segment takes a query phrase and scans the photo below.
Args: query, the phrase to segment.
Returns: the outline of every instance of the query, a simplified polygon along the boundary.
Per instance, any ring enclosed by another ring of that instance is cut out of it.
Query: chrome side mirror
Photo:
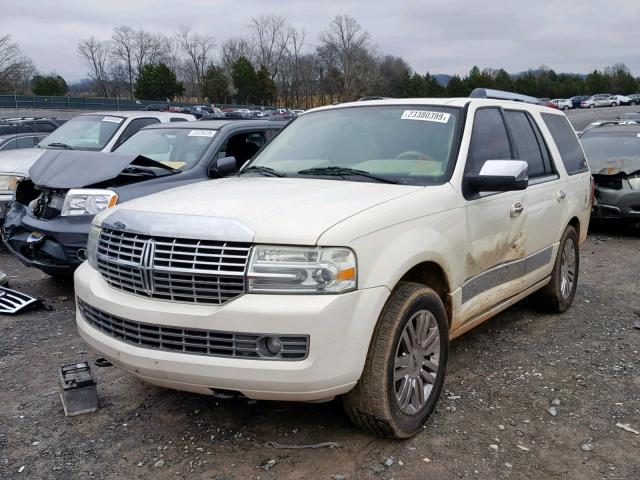
[[[499,192],[523,190],[527,188],[528,184],[528,166],[527,162],[519,160],[487,160],[478,174],[470,173],[465,175],[465,179],[471,189],[479,193],[484,192]]]

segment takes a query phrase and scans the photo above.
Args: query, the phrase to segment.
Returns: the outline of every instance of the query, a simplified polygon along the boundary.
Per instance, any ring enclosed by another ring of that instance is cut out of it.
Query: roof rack
[[[610,120],[596,121],[591,123],[580,132],[583,134],[595,128],[604,126],[613,125],[637,125],[638,121],[634,120],[620,119],[613,119],[615,120]]]
[[[475,88],[469,95],[470,98],[482,98],[514,101],[539,105],[540,103],[537,98],[521,94],[491,89],[479,88]]]

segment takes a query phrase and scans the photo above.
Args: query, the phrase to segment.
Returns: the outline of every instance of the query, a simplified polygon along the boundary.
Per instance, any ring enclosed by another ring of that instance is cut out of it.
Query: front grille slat
[[[105,280],[110,286],[128,293],[156,299],[197,304],[221,305],[245,294],[245,275],[251,249],[251,244],[189,239],[175,239],[138,234],[105,228],[101,232],[98,244],[98,267]],[[153,249],[146,244],[153,241]],[[144,263],[146,269],[141,268]]]
[[[86,322],[93,327],[112,337],[127,343],[144,348],[200,355],[246,359],[295,360],[301,360],[307,357],[309,346],[309,337],[305,335],[277,335],[283,344],[281,355],[271,356],[266,354],[260,349],[264,336],[259,334],[232,332],[224,332],[191,328],[185,329],[178,327],[149,324],[121,318],[102,311],[80,300],[78,304],[81,315]]]

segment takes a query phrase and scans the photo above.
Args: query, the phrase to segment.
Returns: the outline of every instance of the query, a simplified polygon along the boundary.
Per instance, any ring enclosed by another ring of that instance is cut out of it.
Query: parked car
[[[615,98],[608,94],[601,94],[597,95],[594,95],[580,104],[580,108],[591,108],[607,106],[614,107],[620,104]]]
[[[0,135],[0,151],[28,148],[33,148],[48,135],[44,133],[15,133],[17,134]]]
[[[595,202],[592,213],[592,218],[600,220],[620,219],[634,222],[640,222],[640,124],[623,120],[603,122],[584,131],[580,137],[582,145],[591,169],[595,184]]]
[[[537,305],[560,313],[570,307],[577,289],[580,243],[586,238],[591,206],[591,177],[578,140],[564,113],[536,105],[482,98],[435,99],[418,98],[347,103],[311,110],[290,123],[235,177],[181,187],[128,202],[96,215],[88,243],[88,260],[76,270],[77,322],[80,334],[94,351],[128,372],[156,385],[199,393],[238,392],[251,399],[325,401],[342,394],[347,413],[357,425],[386,437],[407,437],[418,432],[435,408],[443,387],[451,340],[532,293],[537,293]]]
[[[225,113],[219,108],[211,107],[211,111],[209,112],[204,112],[203,114],[200,118],[200,120],[209,120],[220,119],[225,118]]]
[[[253,117],[250,111],[245,109],[237,109],[239,110],[229,111],[225,112],[225,118],[230,119],[252,119]]]
[[[212,110],[210,106],[204,105],[199,105],[197,106],[191,106],[185,109],[186,111],[183,113],[189,113],[193,115],[198,119],[199,119],[205,115],[207,115],[212,112]]]
[[[580,108],[582,102],[587,100],[591,97],[588,95],[580,95],[578,96],[574,96],[569,99],[572,103],[573,107],[571,108]]]
[[[628,96],[620,95],[612,95],[611,98],[615,100],[617,103],[616,107],[617,106],[627,106],[631,104],[631,100]]]
[[[142,111],[152,111],[169,112],[173,107],[168,103],[155,103],[146,105],[142,108]],[[174,107],[177,108],[181,111],[183,109],[180,107]],[[174,113],[181,113],[179,112],[171,112]]]
[[[158,112],[151,111],[147,112],[135,111],[131,112],[97,112],[78,115],[67,122],[39,143],[36,149],[26,149],[0,152],[0,227],[7,207],[13,199],[14,191],[7,187],[16,185],[17,181],[28,177],[29,168],[34,164],[47,149],[58,149],[92,151],[111,151],[141,128],[154,123],[195,120],[192,115]]]
[[[303,114],[306,111],[302,109],[293,109],[290,111],[296,115],[296,116],[299,115]]]
[[[171,188],[189,184],[220,176],[218,163],[232,164],[234,171],[251,158],[284,125],[265,121],[236,122],[232,121],[209,121],[211,122],[158,124],[145,127],[115,149],[115,153],[105,153],[52,150],[45,153],[30,169],[30,180],[19,181],[16,192],[16,200],[7,214],[2,234],[5,245],[24,265],[37,268],[51,275],[70,275],[80,263],[86,259],[86,245],[92,219],[96,213],[128,200]]]
[[[629,98],[632,105],[640,105],[640,94],[631,94],[633,95],[628,95],[628,99]]]
[[[573,104],[570,100],[560,99],[553,99],[546,103],[547,108],[548,107],[563,110],[568,110],[572,108],[573,108]]]
[[[66,122],[66,120],[46,117],[35,117],[31,118],[27,117],[17,117],[11,118],[0,119],[0,135],[18,133],[50,133],[54,131],[60,126]]]

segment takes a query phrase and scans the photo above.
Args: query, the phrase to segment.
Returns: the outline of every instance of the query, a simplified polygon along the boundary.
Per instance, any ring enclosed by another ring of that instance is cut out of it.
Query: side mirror
[[[484,164],[479,174],[474,174],[470,173],[465,175],[465,179],[470,188],[479,193],[484,192],[500,192],[522,190],[526,189],[528,185],[528,166],[527,162],[519,160],[487,160]]]
[[[211,178],[218,178],[226,176],[236,172],[237,170],[237,164],[236,159],[233,155],[228,157],[220,158],[212,162],[208,169],[207,175]]]

